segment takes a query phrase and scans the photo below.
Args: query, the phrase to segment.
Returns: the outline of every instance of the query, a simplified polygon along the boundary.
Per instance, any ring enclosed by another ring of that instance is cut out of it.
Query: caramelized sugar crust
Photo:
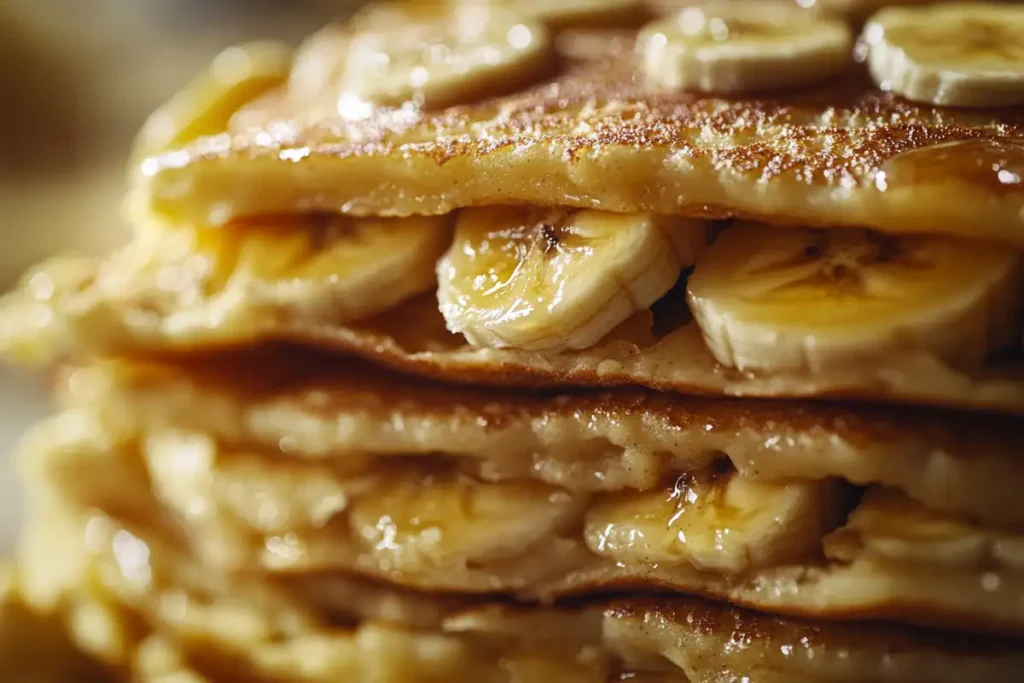
[[[144,161],[138,187],[158,213],[200,223],[221,223],[243,216],[318,210],[363,215],[440,214],[460,207],[504,203],[577,206],[617,211],[648,210],[706,216],[744,216],[772,223],[866,227],[897,233],[945,233],[1024,245],[1024,114],[1017,110],[953,110],[913,104],[876,89],[859,65],[832,82],[767,98],[730,98],[650,91],[639,78],[631,33],[570,32],[558,40],[566,67],[558,77],[514,94],[438,111],[370,106],[354,117],[332,103],[315,106],[278,96],[266,97],[264,123],[208,138]]]

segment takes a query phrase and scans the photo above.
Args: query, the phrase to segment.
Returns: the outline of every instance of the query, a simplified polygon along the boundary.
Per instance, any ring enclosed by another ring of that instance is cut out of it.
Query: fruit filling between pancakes
[[[446,600],[348,577],[282,579],[213,573],[187,556],[167,535],[93,512],[51,508],[45,533],[24,560],[26,578],[22,600],[31,606],[61,603],[66,633],[79,649],[111,668],[116,678],[151,683],[298,679],[314,683],[369,679],[383,683],[433,683],[442,679],[498,683],[533,683],[537,681],[677,683],[745,677],[759,681],[792,681],[795,675],[815,682],[841,679],[946,682],[1011,679],[1021,664],[1019,641],[992,636],[957,635],[882,623],[861,624],[781,618],[685,596],[599,597],[570,606],[516,606],[499,602]],[[55,534],[54,514],[65,516]],[[23,669],[38,676],[45,669],[38,667]],[[47,627],[61,632],[60,618]],[[21,623],[6,619],[3,624],[25,628]],[[22,658],[45,659],[38,652]]]
[[[222,228],[157,228],[99,265],[60,260],[27,276],[20,297],[9,298],[5,342],[16,346],[27,321],[16,319],[19,305],[53,306],[55,315],[84,321],[110,316],[142,347],[183,344],[224,345],[271,337],[291,326],[345,327],[390,314],[405,303],[434,300],[450,338],[473,348],[507,349],[554,354],[586,351],[617,337],[648,345],[692,320],[717,363],[742,371],[816,373],[906,353],[934,358],[954,368],[975,372],[1005,352],[1019,353],[1024,285],[1020,254],[1005,247],[939,236],[893,236],[866,230],[781,228],[745,221],[730,222],[587,210],[492,207],[462,210],[451,216],[367,219],[323,215],[300,218],[267,218]]]
[[[576,596],[634,591],[696,594],[775,613],[849,619],[879,618],[959,628],[966,622],[984,630],[1024,632],[1024,613],[1014,596],[1024,589],[1024,540],[1019,531],[976,523],[966,516],[929,510],[894,488],[859,489],[837,479],[755,482],[720,464],[681,474],[642,490],[601,493],[575,492],[545,483],[515,478],[485,481],[463,472],[457,459],[390,456],[318,461],[229,447],[194,431],[162,430],[135,439],[103,427],[86,413],[69,413],[37,426],[22,452],[30,481],[53,488],[64,502],[175,535],[202,564],[225,573],[293,577],[359,576],[391,585],[455,596],[491,596],[546,603]]]

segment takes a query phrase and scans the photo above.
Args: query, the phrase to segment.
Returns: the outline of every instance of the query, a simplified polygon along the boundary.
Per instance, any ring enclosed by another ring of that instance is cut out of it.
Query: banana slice
[[[438,264],[439,302],[449,330],[463,334],[474,345],[552,351],[587,348],[637,311],[649,307],[675,284],[683,268],[690,266],[709,239],[709,224],[704,221],[661,217],[650,214],[615,214],[597,211],[492,207],[463,210],[457,222],[455,242]]]
[[[262,40],[228,48],[215,57],[210,66],[147,119],[134,142],[133,157],[139,158],[181,145],[202,136],[220,133],[226,130],[231,116],[244,105],[270,89],[283,84],[287,80],[291,66],[291,51],[286,45]]]
[[[746,480],[732,472],[720,475],[685,475],[669,490],[616,494],[591,508],[585,519],[585,540],[592,552],[619,562],[667,565],[689,564],[698,569],[733,574],[805,557],[820,548],[822,536],[839,521],[846,500],[837,483],[826,481],[800,481],[789,483],[765,483]]]
[[[1013,530],[981,526],[970,519],[928,509],[896,489],[870,487],[844,526],[826,538],[825,551],[828,557],[845,561],[852,561],[866,554],[880,560],[904,563],[923,564],[933,569],[940,567],[964,567],[996,571],[1006,569],[1018,571],[1024,568],[1024,536]],[[998,575],[990,575],[982,581],[998,580]]]
[[[264,224],[195,230],[196,245],[188,250],[211,258],[212,263],[201,286],[208,291],[217,291],[226,303],[241,301],[251,312],[289,310],[291,315],[309,316],[328,315],[333,321],[354,320],[388,309],[411,296],[434,286],[436,262],[450,242],[452,225],[447,217],[409,217],[393,219],[354,219],[342,216],[305,217],[306,226],[282,225],[272,218]]]
[[[824,17],[781,0],[734,0],[727,2],[694,5],[667,19],[659,20],[646,26],[638,36],[637,49],[642,55],[645,75],[648,83],[659,88],[728,93],[776,90],[820,81],[843,70],[850,61],[852,38],[850,30],[845,22]]]
[[[441,107],[492,94],[520,89],[545,74],[554,65],[554,47],[552,39],[543,25],[517,21],[502,14],[493,14],[481,7],[479,16],[471,12],[461,12],[455,21],[402,25],[394,30],[368,30],[352,36],[346,56],[341,79],[341,94],[378,104],[397,105],[411,101],[424,106]]]
[[[1012,344],[1020,324],[1020,256],[1007,248],[945,238],[926,236],[891,237],[858,230],[784,229],[742,222],[726,228],[702,256],[688,282],[688,301],[710,351],[720,363],[743,370],[813,370],[870,359],[891,351],[924,351],[959,366],[979,366],[990,353]]]
[[[454,23],[458,20],[459,10],[471,0],[448,0],[444,2],[414,3],[376,2],[363,6],[344,22],[333,23],[312,34],[297,49],[288,84],[288,90],[293,99],[303,103],[320,100],[324,93],[334,94],[343,78],[345,66],[353,37],[361,33],[415,31],[417,26],[447,20]]]
[[[1017,4],[961,3],[922,8],[888,8],[877,13],[869,21],[864,30],[869,70],[879,86],[914,101],[943,105],[966,106],[1008,106],[1024,104],[1024,6]]]
[[[930,510],[913,501],[898,490],[873,487],[868,490],[844,527],[826,540],[825,547],[827,556],[844,561],[851,561],[865,552],[882,559],[900,562],[923,563],[931,567],[946,566],[979,566],[991,560],[990,534],[966,520]]]
[[[414,571],[446,566],[460,566],[468,562],[484,562],[517,556],[534,543],[557,534],[564,525],[577,519],[585,500],[550,486],[534,483],[479,483],[458,476],[429,476],[414,472],[403,472],[383,477],[381,488],[356,500],[350,508],[350,523],[354,533],[364,541],[377,560],[394,571]]]
[[[306,102],[317,99],[326,92],[334,92],[344,72],[345,59],[349,48],[351,34],[344,25],[331,24],[312,34],[298,46],[288,80],[287,89],[292,98],[300,102]]]
[[[218,513],[229,512],[254,530],[267,535],[319,528],[344,510],[350,498],[371,489],[377,481],[369,472],[370,456],[354,457],[339,470],[322,463],[292,462],[286,458],[267,458],[240,452],[223,453],[209,435],[170,431],[157,431],[147,437],[143,445],[143,457],[155,494],[183,519],[192,522],[213,521]]]

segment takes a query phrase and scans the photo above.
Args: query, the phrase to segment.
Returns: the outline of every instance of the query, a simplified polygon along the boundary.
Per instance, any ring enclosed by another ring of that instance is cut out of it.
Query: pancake
[[[1024,414],[1024,365],[1018,352],[976,370],[957,368],[929,353],[895,348],[861,362],[828,367],[816,371],[742,372],[721,366],[709,353],[697,324],[687,321],[686,303],[672,295],[657,303],[665,311],[664,330],[659,317],[636,316],[592,348],[556,353],[474,347],[446,330],[433,296],[418,296],[383,314],[346,325],[327,321],[332,313],[306,305],[268,306],[260,297],[233,290],[223,297],[211,294],[201,274],[209,272],[192,252],[161,249],[162,241],[135,244],[98,267],[89,260],[61,260],[26,275],[20,288],[5,297],[0,312],[0,352],[30,363],[45,364],[66,356],[121,355],[148,357],[187,356],[219,348],[234,348],[277,340],[364,358],[401,371],[445,381],[540,388],[575,386],[641,386],[680,393],[760,397],[836,398],[960,407]]]
[[[990,163],[966,164],[964,157],[990,158],[1019,170],[1024,162],[1024,115],[1014,109],[960,111],[912,104],[877,89],[859,66],[823,85],[759,98],[652,92],[636,78],[632,35],[605,41],[584,35],[562,37],[562,51],[575,59],[565,73],[515,94],[436,111],[379,107],[348,118],[334,106],[273,102],[268,124],[205,138],[144,160],[137,185],[146,206],[157,213],[200,225],[239,217],[323,210],[359,215],[444,214],[461,207],[517,203],[710,216],[738,216],[795,225],[867,227],[897,233],[929,232],[995,240],[1024,247],[1024,185],[1003,183]],[[985,221],[978,221],[978,207],[984,207]]]
[[[80,507],[101,509],[118,518],[183,530],[189,548],[205,565],[226,571],[293,576],[338,571],[415,589],[466,595],[512,596],[530,602],[546,602],[570,596],[626,591],[698,594],[762,610],[827,619],[887,619],[960,628],[1024,633],[1024,616],[1015,597],[1024,589],[1020,534],[929,511],[893,490],[869,488],[858,504],[834,482],[791,481],[757,486],[720,471],[684,476],[644,493],[574,495],[551,486],[524,482],[482,483],[443,466],[394,459],[390,467],[339,473],[322,464],[222,451],[202,436],[164,434],[147,440],[144,450],[106,437],[86,417],[70,417],[39,428],[25,448],[25,462],[33,473]],[[846,524],[835,529],[854,503]]]
[[[180,572],[172,550],[151,532],[126,528],[102,517],[87,517],[78,522],[90,530],[88,548],[71,583],[50,588],[63,597],[52,600],[88,610],[109,628],[106,638],[77,629],[71,632],[84,643],[110,646],[105,655],[138,680],[165,680],[157,675],[183,669],[210,681],[304,681],[371,680],[393,683],[440,681],[491,681],[513,683],[557,679],[585,683],[619,680],[704,683],[740,679],[766,683],[784,681],[930,681],[1001,680],[1021,665],[1019,642],[995,637],[980,638],[874,623],[865,627],[770,617],[690,598],[611,598],[555,608],[520,608],[496,604],[465,607],[448,613],[433,627],[412,629],[393,620],[367,621],[344,627],[319,617],[315,602],[287,601],[272,609],[251,598],[253,590],[267,593],[267,588],[239,580],[220,582],[209,571]],[[48,548],[51,562],[58,556],[70,544]]]
[[[1017,483],[1024,475],[1019,446],[1023,427],[1012,417],[830,404],[687,398],[645,391],[574,392],[549,395],[442,385],[397,375],[366,365],[320,354],[275,348],[244,354],[222,354],[175,364],[112,362],[77,369],[60,382],[59,402],[69,410],[87,410],[111,433],[129,437],[171,429],[201,434],[222,443],[292,458],[329,459],[339,468],[384,465],[392,455],[459,458],[459,470],[484,480],[535,479],[574,492],[647,490],[682,472],[700,471],[726,459],[746,478],[756,480],[841,478],[858,485],[877,484],[898,488],[929,508],[961,514],[998,526],[1024,527]]]
[[[558,31],[549,63],[562,70],[551,82],[481,102],[480,73],[463,73],[445,97],[472,101],[454,108],[415,98],[399,107],[365,101],[346,89],[362,54],[352,46],[398,29],[419,41],[454,40],[454,54],[478,38],[421,38],[434,25],[386,6],[313,35],[297,54],[287,84],[204,126],[229,131],[147,159],[126,210],[137,230],[135,242],[103,262],[60,261],[29,274],[0,314],[0,350],[22,360],[47,362],[67,354],[164,355],[285,340],[364,357],[400,370],[452,381],[534,386],[638,385],[673,392],[768,397],[837,397],[1024,412],[1024,364],[1021,360],[1022,260],[1014,248],[1022,246],[1024,119],[1016,108],[945,108],[909,103],[873,86],[856,60],[828,82],[757,98],[654,92],[640,76],[632,32]],[[795,31],[846,26],[788,6],[772,6]],[[523,76],[544,72],[532,51],[509,62],[509,78],[487,86],[519,88]],[[525,38],[545,45],[550,30],[526,21]],[[759,219],[714,225],[694,217]],[[1017,17],[1012,8],[992,9],[1000,17]],[[436,284],[440,316],[429,291]]]
[[[317,32],[296,50],[261,42],[231,47],[151,118],[133,150],[125,217],[136,229],[131,243],[104,258],[60,258],[31,271],[0,304],[0,354],[26,364],[57,366],[58,415],[33,427],[20,448],[32,519],[17,551],[19,600],[116,680],[187,683],[362,681],[384,683],[819,682],[1012,680],[1023,661],[1024,511],[1017,498],[1024,388],[1024,96],[1019,39],[1024,10],[1009,3],[882,10],[853,42],[869,0],[803,3],[738,0],[655,18],[659,1],[575,0],[571,3],[456,2],[417,10],[386,2]]]

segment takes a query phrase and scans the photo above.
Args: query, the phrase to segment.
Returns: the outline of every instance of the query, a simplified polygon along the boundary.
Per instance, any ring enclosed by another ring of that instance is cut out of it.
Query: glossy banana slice
[[[310,102],[321,102],[334,96],[342,79],[353,37],[362,33],[381,32],[399,33],[405,31],[414,32],[419,25],[447,21],[453,25],[457,24],[460,8],[471,4],[480,5],[470,0],[439,1],[425,3],[391,2],[373,2],[361,8],[345,21],[330,24],[308,37],[297,49],[288,84],[288,90],[290,97],[308,107]],[[487,9],[484,4],[480,11]]]
[[[1024,104],[1024,6],[1018,4],[952,3],[923,8],[889,8],[876,13],[865,27],[864,36],[868,49],[867,62],[872,75],[880,86],[914,101],[953,106],[1008,106]]]
[[[591,210],[533,209],[492,207],[464,210],[457,221],[455,242],[438,264],[438,295],[442,313],[450,330],[464,335],[473,345],[553,351],[590,347],[636,311],[648,308],[675,284],[683,268],[690,266],[709,239],[709,224],[704,221],[661,217],[651,214],[616,214]]]
[[[377,104],[396,105],[411,101],[423,106],[441,107],[499,92],[513,91],[531,83],[548,71],[554,63],[554,43],[543,25],[486,12],[477,22],[463,12],[454,21],[404,25],[395,30],[370,30],[354,35],[349,44],[340,84],[341,94]]]
[[[734,574],[805,556],[819,547],[824,533],[837,523],[845,501],[840,487],[830,482],[800,480],[790,483],[767,483],[750,481],[731,473],[719,475],[687,475],[680,478],[671,489],[611,495],[588,512],[585,522],[585,540],[591,551],[621,563],[640,563],[661,565],[688,564],[702,570]]]
[[[298,47],[288,80],[287,89],[292,98],[301,102],[307,102],[319,98],[326,92],[334,92],[344,72],[345,59],[349,48],[350,34],[343,25],[331,24],[308,36]]]
[[[179,146],[202,136],[220,133],[227,129],[230,118],[237,110],[263,93],[286,82],[291,68],[292,52],[286,45],[270,41],[248,43],[228,48],[215,57],[210,66],[165,104],[150,115],[135,139],[133,155],[138,158]]]
[[[315,317],[322,314],[333,320],[354,320],[388,309],[410,296],[430,289],[434,285],[436,261],[450,243],[451,225],[447,217],[410,217],[390,219],[354,219],[340,216],[305,217],[306,225],[287,225],[269,219],[265,224],[196,230],[196,254],[213,256],[209,272],[202,287],[218,290],[225,303],[244,301],[251,311],[291,310]]]
[[[445,566],[460,566],[467,562],[484,562],[518,556],[531,545],[558,533],[563,525],[577,518],[586,497],[575,497],[552,486],[533,483],[481,483],[454,475],[428,476],[414,472],[397,472],[383,477],[381,487],[355,501],[350,508],[350,522],[354,535],[362,539],[376,559],[392,570],[411,572]]]
[[[769,91],[817,82],[843,70],[850,61],[852,38],[847,23],[802,10],[785,0],[734,0],[730,2],[699,4],[688,7],[670,18],[659,20],[646,26],[638,36],[637,47],[642,57],[647,82],[658,88],[727,93]]]
[[[932,236],[893,237],[857,230],[782,229],[753,223],[739,223],[726,228],[703,254],[688,282],[688,301],[710,351],[720,363],[743,370],[814,370],[871,359],[889,352],[927,351],[958,366],[979,366],[990,353],[1012,344],[1020,324],[1020,256],[1003,247]]]
[[[153,489],[159,498],[185,520],[198,523],[214,521],[220,513],[227,512],[263,534],[284,534],[319,528],[344,510],[350,498],[372,488],[376,480],[369,472],[369,457],[356,456],[353,463],[340,470],[316,463],[290,463],[287,458],[269,459],[248,453],[228,452],[219,449],[213,438],[204,434],[157,430],[144,440],[142,454]]]
[[[868,554],[877,559],[891,562],[919,564],[936,569],[940,567],[962,567],[996,569],[1004,568],[1021,569],[1022,536],[1018,533],[980,526],[965,518],[931,510],[912,500],[898,490],[874,487],[868,489],[843,528],[827,538],[825,549],[829,557],[849,561],[860,555]]]

